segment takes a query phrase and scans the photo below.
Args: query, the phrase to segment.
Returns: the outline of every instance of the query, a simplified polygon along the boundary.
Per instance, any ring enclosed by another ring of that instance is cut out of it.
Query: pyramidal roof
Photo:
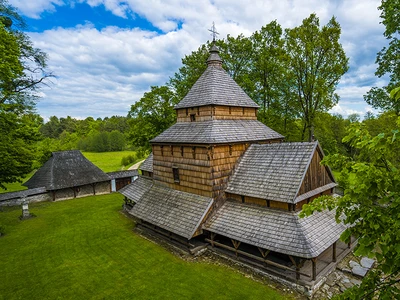
[[[87,159],[83,155],[79,150],[71,150],[67,151],[53,152],[49,159],[24,185],[29,188],[44,187],[48,190],[55,190],[65,188],[75,187],[110,180],[109,176]]]
[[[188,93],[175,107],[175,109],[211,105],[233,106],[258,108],[259,107],[226,72],[222,67],[222,60],[219,55],[219,51],[216,45],[213,43],[207,63],[208,67],[192,87]]]

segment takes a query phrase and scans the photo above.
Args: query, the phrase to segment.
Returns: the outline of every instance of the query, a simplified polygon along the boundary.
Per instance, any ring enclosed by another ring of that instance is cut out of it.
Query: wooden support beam
[[[263,258],[265,259],[270,252],[270,250],[265,250],[259,247],[257,247]]]
[[[214,238],[215,238],[217,234],[212,232],[211,233],[211,240],[210,241],[213,248],[214,246]]]
[[[337,256],[336,251],[337,245],[336,241],[335,241],[332,246],[332,261],[335,262],[337,261]]]
[[[311,258],[312,264],[312,280],[316,280],[316,268],[317,258]]]
[[[278,268],[294,272],[296,271],[291,268],[272,261],[268,260],[262,258],[240,250],[237,250],[238,253],[242,255],[267,264]],[[233,253],[235,250],[234,248],[218,242],[213,241],[216,246],[232,251]],[[308,274],[302,273],[300,272],[301,275],[308,277],[310,277],[310,275]],[[204,239],[208,242],[210,242],[212,241],[208,239]]]
[[[233,245],[234,245],[236,257],[238,257],[238,247],[239,247],[241,242],[239,241],[237,241],[233,239],[231,239]]]
[[[296,280],[299,280],[300,278],[300,269],[299,264],[297,264],[294,258],[290,255],[289,256],[288,254],[289,258],[295,267],[296,269]]]

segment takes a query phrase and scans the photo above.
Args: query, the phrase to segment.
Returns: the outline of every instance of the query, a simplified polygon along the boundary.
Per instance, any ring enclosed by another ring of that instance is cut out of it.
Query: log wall
[[[255,108],[242,107],[226,106],[215,106],[207,105],[209,106],[193,107],[189,108],[177,109],[177,122],[197,122],[213,120],[257,120],[257,109]]]

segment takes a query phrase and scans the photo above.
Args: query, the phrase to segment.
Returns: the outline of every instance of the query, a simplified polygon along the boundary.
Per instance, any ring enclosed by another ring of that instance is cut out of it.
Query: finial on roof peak
[[[216,30],[214,21],[211,28],[211,29],[208,30],[210,31],[212,36],[213,36],[213,41],[215,44],[216,39],[216,35],[220,35],[219,34]]]
[[[207,61],[207,65],[209,66],[213,65],[212,66],[222,67],[222,60],[219,55],[219,51],[220,52],[217,46],[216,47],[216,42],[215,40],[216,34],[220,34],[215,30],[215,25],[213,21],[213,25],[211,30],[213,37],[213,42],[210,50],[209,51],[210,55]]]

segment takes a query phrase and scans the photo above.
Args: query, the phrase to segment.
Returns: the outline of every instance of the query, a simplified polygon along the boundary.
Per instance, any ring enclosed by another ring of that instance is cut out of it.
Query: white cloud
[[[43,91],[45,95],[38,105],[39,112],[45,116],[53,115],[64,116],[69,114],[75,117],[119,115],[127,113],[131,104],[140,99],[144,92],[152,85],[162,85],[177,71],[182,57],[212,38],[207,30],[214,20],[221,39],[227,35],[236,36],[241,33],[247,36],[273,20],[277,20],[284,28],[299,26],[303,19],[315,12],[324,26],[334,14],[343,29],[341,41],[347,54],[350,58],[350,70],[342,79],[337,91],[342,101],[332,110],[347,115],[355,112],[364,113],[367,106],[363,101],[362,95],[373,86],[385,84],[385,80],[379,80],[374,77],[376,52],[384,46],[383,26],[379,24],[379,12],[376,8],[380,4],[380,0],[367,0],[360,2],[356,0],[341,1],[299,0],[244,1],[222,0],[200,0],[196,1],[170,0],[39,0],[33,1],[11,0],[10,3],[16,6],[27,16],[39,18],[44,11],[54,12],[58,5],[68,5],[72,7],[77,3],[86,3],[93,7],[104,6],[105,9],[122,18],[139,17],[146,20],[163,33],[147,31],[139,28],[123,29],[109,26],[99,30],[89,23],[77,25],[74,29],[55,28],[41,33],[29,33],[35,45],[49,54],[49,67],[59,77],[50,88]]]
[[[40,14],[45,11],[52,12],[54,12],[56,9],[55,5],[64,5],[64,1],[62,0],[32,0],[28,1],[24,0],[9,0],[9,3],[14,6],[18,8],[20,12],[26,16],[33,18],[38,19],[40,18]]]

